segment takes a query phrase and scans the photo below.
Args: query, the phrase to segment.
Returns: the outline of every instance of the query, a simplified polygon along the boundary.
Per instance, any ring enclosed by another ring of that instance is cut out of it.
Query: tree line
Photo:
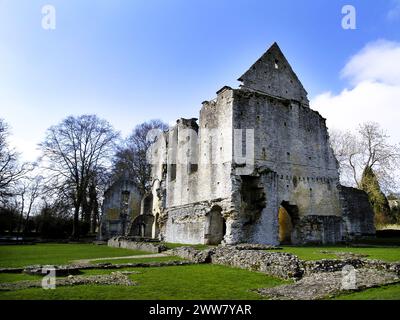
[[[36,163],[20,163],[18,154],[8,143],[10,131],[5,121],[0,118],[0,233],[28,234],[34,231],[45,237],[61,237],[68,236],[75,240],[83,235],[95,233],[99,223],[103,193],[111,183],[127,173],[143,196],[149,189],[151,173],[151,168],[146,159],[147,151],[151,143],[146,140],[147,134],[152,129],[166,130],[168,126],[160,120],[152,120],[136,126],[128,138],[122,139],[119,133],[111,126],[109,122],[94,115],[69,116],[58,124],[47,129],[44,139],[40,144],[41,156]]]
[[[9,145],[10,128],[4,120],[0,119],[0,233],[29,234],[33,232],[48,237],[69,237],[76,239],[83,235],[96,233],[101,213],[102,196],[111,183],[124,176],[128,176],[142,195],[149,191],[151,179],[151,168],[146,156],[152,141],[148,141],[147,136],[152,129],[168,130],[168,126],[160,120],[152,120],[136,126],[126,140],[111,126],[109,122],[94,115],[68,116],[59,123],[47,129],[44,139],[39,145],[41,152],[40,158],[34,163],[21,162],[19,154]],[[399,211],[391,210],[388,199],[396,199],[399,183],[400,146],[389,142],[389,137],[376,122],[361,124],[356,132],[346,131],[330,131],[331,145],[338,161],[342,184],[365,190],[374,209],[377,224],[400,223]]]

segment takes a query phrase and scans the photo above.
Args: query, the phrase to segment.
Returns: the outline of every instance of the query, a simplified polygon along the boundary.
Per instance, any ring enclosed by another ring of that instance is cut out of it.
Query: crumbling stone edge
[[[110,247],[119,248],[123,248],[127,249],[144,251],[152,253],[160,253],[167,250],[167,246],[163,244],[158,242],[152,241],[143,241],[145,240],[139,241],[135,241],[132,237],[128,237],[118,236],[119,237],[115,237],[108,240],[107,245]]]
[[[165,251],[167,254],[185,259],[185,261],[172,261],[158,262],[113,264],[109,263],[89,264],[79,264],[55,266],[57,276],[64,276],[80,274],[82,270],[105,269],[114,269],[146,267],[181,266],[195,264],[201,264],[208,263],[235,267],[264,273],[268,275],[284,279],[290,279],[299,280],[307,276],[318,273],[334,272],[341,271],[345,265],[350,265],[357,269],[365,268],[390,272],[400,275],[400,262],[388,262],[377,260],[366,259],[361,257],[341,259],[324,259],[316,261],[305,261],[301,260],[295,255],[285,252],[278,252],[280,248],[271,246],[246,244],[238,245],[222,245],[204,250],[200,250],[190,246],[180,247]],[[25,273],[35,275],[43,275],[42,270],[48,266],[36,265],[23,268],[0,268],[0,273]]]
[[[0,273],[25,273],[31,275],[45,275],[41,272],[45,269],[54,268],[57,276],[64,276],[75,275],[80,274],[82,270],[107,269],[114,270],[126,268],[146,268],[157,267],[180,266],[191,265],[195,263],[189,261],[167,261],[163,262],[157,262],[135,263],[111,264],[111,263],[89,264],[91,265],[86,264],[58,265],[53,266],[49,265],[37,265],[29,266],[22,268],[0,268]]]
[[[299,280],[306,276],[317,273],[321,273],[342,271],[344,267],[348,265],[352,266],[356,269],[371,269],[392,272],[400,276],[400,262],[387,262],[379,260],[374,260],[362,258],[330,259],[324,259],[316,261],[304,261],[292,254],[284,252],[270,252],[271,249],[278,249],[273,247],[257,248],[251,245],[246,245],[230,246],[226,245],[204,250],[199,250],[192,247],[180,247],[167,251],[168,254],[186,259],[194,263],[210,263],[235,267],[260,272],[283,279],[288,279]]]

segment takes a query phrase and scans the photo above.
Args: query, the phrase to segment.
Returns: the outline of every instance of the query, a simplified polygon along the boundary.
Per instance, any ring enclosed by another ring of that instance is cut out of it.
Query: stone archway
[[[218,206],[214,206],[209,213],[206,214],[205,237],[204,243],[208,245],[216,245],[220,244],[223,240],[225,236],[226,232],[226,222],[222,214],[222,209]]]
[[[290,205],[289,202],[283,201],[280,206],[278,212],[279,232],[279,240],[280,244],[293,244],[294,240],[293,234],[294,236],[295,227],[299,219],[298,212],[298,207],[295,205]]]
[[[151,215],[153,210],[153,194],[151,193],[149,193],[143,198],[142,203],[142,210],[141,214],[146,215]]]
[[[139,233],[140,237],[144,238],[145,236],[146,238],[146,225],[143,223],[142,222],[139,226]]]
[[[152,238],[152,230],[154,222],[154,216],[150,215],[140,215],[136,217],[132,223],[131,228],[129,235],[131,236],[145,238]]]

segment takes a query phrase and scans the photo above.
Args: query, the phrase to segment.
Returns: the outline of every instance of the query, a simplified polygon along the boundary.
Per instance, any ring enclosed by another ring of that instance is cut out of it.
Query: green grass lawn
[[[21,274],[4,273],[0,273],[0,283],[11,282],[15,282],[27,280],[37,280],[42,279],[42,276],[36,276],[25,274],[19,273]]]
[[[377,259],[387,261],[400,261],[400,247],[356,247],[336,246],[306,247],[308,246],[300,247],[284,246],[282,250],[278,250],[278,252],[288,252],[293,254],[304,260],[336,259],[339,258],[333,254],[327,254],[321,253],[321,251],[344,252],[349,252],[368,255],[367,259]]]
[[[287,283],[286,281],[264,275],[265,274],[223,266],[207,264],[167,267],[135,268],[125,270],[140,271],[140,274],[130,275],[131,279],[139,283],[134,287],[112,286],[92,286],[59,287],[55,290],[32,289],[20,290],[9,292],[0,292],[0,299],[146,299],[150,300],[167,299],[189,300],[194,299],[264,299],[250,289],[269,287]],[[35,245],[26,245],[0,246],[0,267],[17,267],[36,264],[65,264],[73,260],[102,258],[107,257],[121,257],[142,254],[146,252],[87,244],[39,244]],[[324,254],[320,251],[334,251],[367,254],[370,258],[391,261],[400,261],[400,247],[355,247],[335,246],[313,247],[298,247],[286,246],[278,252],[290,252],[305,260],[313,260],[327,258],[338,258],[333,254]],[[400,284],[341,295],[335,299],[400,299]],[[135,263],[183,260],[177,257],[164,257],[132,259],[132,258],[112,260],[96,260],[91,263]],[[37,280],[42,277],[22,274],[0,274],[0,282],[11,282],[27,280]],[[96,270],[85,270],[82,274],[103,274],[110,273],[116,270]],[[177,247],[177,244],[169,244],[169,247]],[[198,246],[201,250],[205,246]]]
[[[347,294],[341,295],[333,299],[336,300],[400,300],[400,284],[393,284],[395,285],[390,285],[377,288],[371,288],[363,291]]]
[[[91,261],[91,264],[106,263],[116,264],[133,263],[139,263],[158,262],[179,261],[185,261],[185,259],[175,256],[168,256],[166,257],[145,258],[125,259],[119,259],[101,260],[97,260]]]
[[[261,296],[251,291],[250,289],[270,287],[286,283],[286,281],[267,276],[263,274],[239,269],[216,265],[203,264],[186,266],[150,268],[136,268],[128,270],[140,271],[142,273],[130,275],[131,279],[138,282],[138,286],[131,287],[115,286],[91,286],[59,287],[54,290],[34,289],[19,290],[10,292],[0,292],[0,299],[83,299],[87,300],[94,299],[135,299],[156,300],[173,299],[180,300],[209,299],[213,300],[224,299],[262,299]],[[101,274],[113,272],[110,270],[87,270],[84,274]]]
[[[38,264],[47,264],[51,265],[66,264],[73,260],[109,257],[129,256],[133,255],[146,254],[148,252],[116,248],[112,248],[104,245],[84,244],[37,244],[35,245],[18,245],[0,246],[0,267],[20,267]]]
[[[179,247],[191,247],[200,250],[202,250],[215,247],[215,246],[200,244],[195,245],[174,243],[161,243],[164,244],[167,248],[168,249],[173,249]]]

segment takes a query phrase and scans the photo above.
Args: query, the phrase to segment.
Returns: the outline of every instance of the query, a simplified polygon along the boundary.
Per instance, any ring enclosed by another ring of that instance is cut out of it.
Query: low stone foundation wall
[[[302,261],[302,268],[304,271],[304,276],[310,275],[315,273],[326,272],[335,272],[343,270],[344,266],[351,265],[356,269],[360,268],[364,266],[364,262],[360,259],[346,259],[342,260],[328,259],[322,259],[324,260],[312,261]]]
[[[304,271],[304,276],[324,272],[333,272],[342,271],[345,266],[348,265],[352,266],[356,269],[366,268],[370,269],[386,271],[395,273],[400,276],[400,263],[396,262],[391,262],[393,263],[378,260],[362,259],[343,259],[339,260],[323,259],[325,260],[311,261],[302,261],[302,268]]]
[[[84,270],[94,270],[99,269],[108,270],[130,268],[146,268],[161,267],[180,266],[184,266],[194,264],[189,261],[164,261],[162,262],[147,262],[129,263],[113,264],[109,263],[86,265],[70,265],[48,266],[43,266],[39,265],[35,266],[28,266],[22,269],[21,273],[25,273],[31,275],[43,275],[42,270],[45,269],[54,269],[57,276],[61,276],[78,275]]]
[[[173,256],[177,256],[181,258],[186,259],[194,263],[210,263],[211,261],[211,256],[215,251],[215,249],[199,250],[196,249],[192,247],[180,247],[169,250],[166,253]]]
[[[180,257],[189,260],[194,263],[211,263],[235,267],[263,273],[285,279],[297,279],[319,273],[337,272],[342,271],[344,267],[350,265],[357,269],[365,268],[390,272],[400,275],[400,262],[388,262],[377,260],[373,260],[362,258],[326,259],[315,261],[303,261],[293,254],[282,252],[269,252],[269,250],[277,250],[277,247],[265,246],[244,245],[220,246],[215,248],[203,250],[198,250],[192,247],[180,247],[167,251],[168,254]]]
[[[384,271],[393,272],[400,276],[400,262],[386,262],[379,260],[362,259],[364,263],[364,267],[372,269],[382,270]]]
[[[195,263],[210,263],[229,266],[266,273],[266,274],[286,279],[295,278],[301,278],[302,275],[301,262],[297,257],[289,253],[273,252],[265,251],[273,248],[269,246],[239,245],[237,246],[220,246],[216,248],[204,250],[198,250],[191,247],[181,247],[168,251],[169,254],[190,260]]]
[[[297,279],[302,277],[301,261],[294,255],[288,253],[278,252],[269,252],[261,250],[239,250],[228,247],[218,247],[211,256],[211,263],[236,267],[244,269],[266,273],[266,274],[286,279],[295,278]]]
[[[165,245],[158,243],[148,242],[144,242],[132,241],[131,239],[122,237],[116,237],[109,240],[108,239],[107,245],[111,247],[120,248],[122,248],[134,250],[139,250],[154,253],[159,253],[167,250],[167,247]]]

